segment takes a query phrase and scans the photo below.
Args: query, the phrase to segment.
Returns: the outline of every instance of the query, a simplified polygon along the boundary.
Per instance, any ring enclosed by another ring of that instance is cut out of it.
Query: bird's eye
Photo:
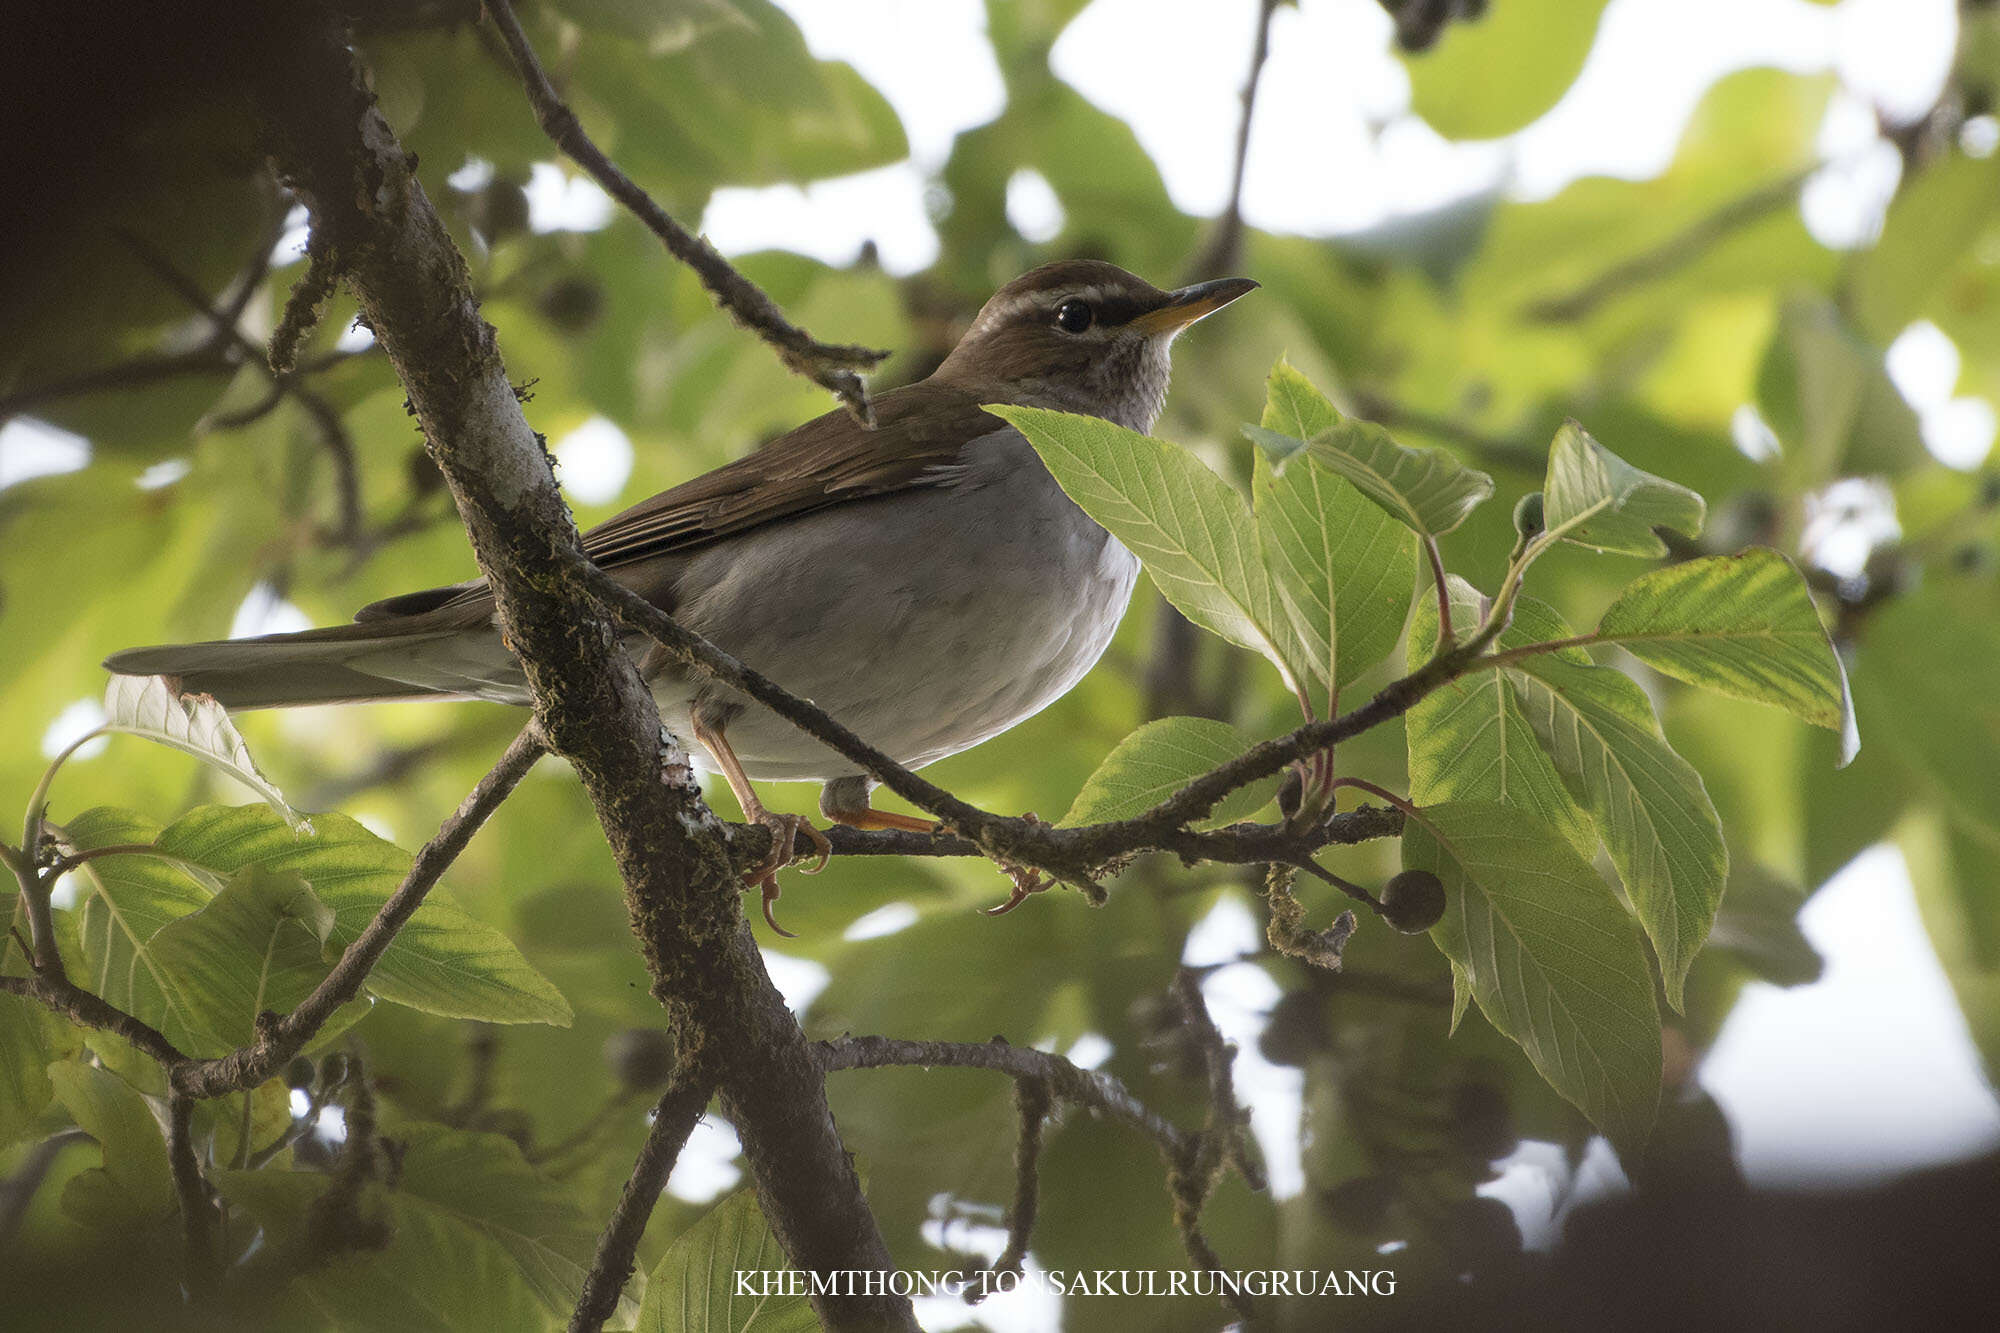
[[[1094,318],[1094,312],[1089,302],[1079,299],[1071,299],[1062,302],[1055,312],[1055,322],[1058,328],[1067,333],[1080,334],[1090,327]]]

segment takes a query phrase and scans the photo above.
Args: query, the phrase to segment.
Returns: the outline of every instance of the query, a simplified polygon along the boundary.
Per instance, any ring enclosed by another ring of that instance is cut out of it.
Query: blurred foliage
[[[1638,667],[1668,738],[1698,769],[1730,842],[1730,883],[1665,1034],[1667,1091],[1680,1092],[1746,983],[1800,984],[1818,971],[1795,910],[1860,850],[1889,839],[1906,854],[1938,953],[1992,1072],[2000,1052],[2000,606],[2000,476],[1944,467],[1884,369],[1887,346],[1914,321],[1930,320],[1960,348],[1960,395],[2000,395],[2000,156],[1970,152],[2000,82],[2000,8],[1971,4],[1945,97],[1919,126],[1890,126],[1903,176],[1878,241],[1846,252],[1816,242],[1797,206],[1832,81],[1751,69],[1709,90],[1667,171],[1650,181],[1580,180],[1545,201],[1481,197],[1350,242],[1249,231],[1236,267],[1264,290],[1184,339],[1162,436],[1187,445],[1250,495],[1265,372],[1281,353],[1349,410],[1496,475],[1500,495],[1441,538],[1451,568],[1496,577],[1516,539],[1507,511],[1540,481],[1545,441],[1572,415],[1629,462],[1708,497],[1709,531],[1674,559],[1772,544],[1804,568],[1849,668],[1866,747],[1841,771],[1834,737]],[[124,237],[133,234],[219,304],[249,275],[244,331],[261,338],[301,270],[286,218],[227,84],[229,40],[156,16],[16,41],[20,218],[0,256],[0,400],[90,441],[90,465],[0,490],[0,793],[24,801],[46,765],[44,729],[103,688],[98,659],[131,644],[219,636],[258,587],[331,624],[374,598],[470,575],[473,563],[391,373],[338,301],[301,358],[342,435],[223,342]],[[607,1040],[660,1022],[588,804],[558,764],[532,775],[444,880],[454,930],[516,945],[527,1012],[458,1017],[380,1002],[339,1038],[366,1059],[404,1175],[376,1201],[398,1238],[273,1294],[269,1327],[409,1328],[417,1300],[436,1329],[552,1327],[645,1129]],[[551,154],[472,3],[360,4],[359,50],[467,257],[535,426],[553,441],[600,415],[631,438],[635,463],[617,500],[578,506],[583,523],[738,455],[828,405],[725,319],[628,216],[589,232],[529,229],[521,185]],[[1452,971],[1434,947],[1365,922],[1339,975],[1252,951],[1278,995],[1260,1051],[1304,1080],[1304,1191],[1278,1201],[1225,1184],[1204,1223],[1230,1267],[1369,1268],[1389,1241],[1407,1293],[1518,1278],[1518,1235],[1472,1192],[1521,1138],[1553,1142],[1578,1164],[1590,1126],[1474,1008],[1451,1039]],[[1254,906],[1257,884],[1239,870],[1138,863],[1099,911],[1054,892],[997,921],[975,915],[1005,888],[985,863],[851,858],[787,892],[788,954],[826,969],[828,985],[801,1015],[809,1033],[1110,1044],[1103,1067],[1181,1123],[1199,1122],[1206,1090],[1157,1019],[1190,931],[1222,901]],[[1091,253],[1163,282],[1183,276],[1209,225],[1178,211],[1133,132],[1052,74],[1047,55],[1081,0],[989,0],[989,31],[1009,98],[998,119],[960,135],[936,179],[937,263],[908,279],[771,252],[741,266],[816,334],[899,349],[880,383],[925,374],[994,285],[1044,258]],[[522,15],[588,128],[639,182],[690,222],[718,187],[825,178],[899,160],[908,144],[889,104],[848,66],[818,60],[769,0],[579,0]],[[11,997],[0,997],[0,1176],[12,1176],[68,1126],[33,1197],[1,1209],[0,1311],[8,1328],[172,1327],[179,1307],[176,1228],[144,1063]],[[830,1092],[899,1265],[947,1268],[963,1222],[993,1220],[1010,1197],[1013,1114],[1006,1080],[968,1071],[839,1073]],[[504,746],[519,718],[494,705],[253,714],[241,723],[266,772],[302,809],[352,815],[348,849],[418,845]],[[1163,665],[1177,668],[1203,714],[1257,738],[1296,715],[1276,676],[1219,639],[1161,664],[1160,603],[1140,600],[1101,668],[1045,714],[929,774],[986,808],[1058,814],[1141,721]],[[1407,55],[1418,111],[1455,137],[1504,136],[1555,103],[1583,61],[1603,5],[1498,0]],[[1050,1131],[1035,1258],[1048,1269],[1184,1267],[1152,1146],[1116,1127],[1075,1115]],[[120,741],[65,766],[52,818],[122,806],[168,827],[247,794],[164,748]],[[1534,593],[1583,625],[1654,562],[1559,547],[1535,566]],[[289,1149],[299,1172],[234,1171],[218,1182],[239,1217],[270,1223],[274,1248],[314,1191],[328,1148],[311,1134]],[[1205,1299],[1074,1304],[1072,1327],[1213,1330],[1224,1316]],[[1043,174],[1064,206],[1061,234],[1032,244],[1006,222],[1006,184],[1023,167]],[[1858,560],[1830,538],[1857,477],[1896,523]],[[667,1198],[648,1229],[640,1267],[658,1277],[704,1208]],[[1407,787],[1400,725],[1343,746],[1342,765]],[[264,1093],[203,1131],[224,1156],[264,1143],[273,1116]],[[354,451],[363,540],[335,540],[339,442]],[[1378,886],[1399,863],[1388,844],[1337,853],[1339,874]],[[846,931],[891,905],[915,915],[891,935]],[[92,99],[55,74],[95,55]],[[808,813],[811,792],[778,787],[766,799]],[[1338,895],[1306,883],[1308,909],[1330,917]],[[1388,677],[1385,665],[1342,687],[1350,700]],[[245,872],[245,900],[284,887]],[[1344,1305],[1357,1327],[1392,1307]],[[1746,455],[1738,431],[1778,446]],[[0,972],[25,963],[0,939]]]

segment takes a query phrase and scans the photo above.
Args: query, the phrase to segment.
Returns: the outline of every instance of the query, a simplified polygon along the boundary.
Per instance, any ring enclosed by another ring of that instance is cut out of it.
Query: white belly
[[[1139,567],[1133,556],[1064,497],[1022,439],[1009,430],[976,444],[958,482],[830,508],[717,546],[694,557],[679,583],[681,620],[784,687],[807,698],[905,765],[920,767],[1012,728],[1068,691],[1103,654],[1129,601]],[[665,724],[681,738],[693,741],[692,712],[730,702],[725,734],[752,779],[827,781],[857,773],[855,766],[761,707],[731,692],[669,674],[654,681]]]

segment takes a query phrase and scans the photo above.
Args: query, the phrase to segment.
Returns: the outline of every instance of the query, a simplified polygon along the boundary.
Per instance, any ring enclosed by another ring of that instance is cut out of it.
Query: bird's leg
[[[831,843],[801,815],[773,813],[764,806],[719,726],[711,728],[698,721],[693,724],[694,737],[715,761],[742,808],[746,821],[762,825],[772,833],[772,846],[765,860],[744,874],[744,882],[761,887],[763,917],[774,932],[789,938],[794,936],[775,921],[773,905],[780,895],[776,877],[777,870],[791,863],[796,834],[804,832],[818,853],[818,862],[807,874],[823,869],[832,851]]]
[[[934,820],[873,809],[869,802],[869,781],[864,775],[831,780],[823,785],[819,804],[823,815],[834,822],[864,830],[895,830],[928,833],[935,833],[940,825]]]

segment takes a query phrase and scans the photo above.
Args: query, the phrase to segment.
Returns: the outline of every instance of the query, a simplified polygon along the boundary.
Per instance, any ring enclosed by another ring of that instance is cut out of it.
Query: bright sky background
[[[1448,144],[1408,114],[1408,78],[1390,51],[1391,24],[1374,0],[1305,0],[1277,14],[1248,165],[1243,211],[1252,226],[1311,235],[1351,233],[1482,190],[1541,199],[1587,173],[1643,178],[1665,167],[1695,102],[1721,74],[1756,64],[1838,73],[1843,84],[1819,141],[1827,164],[1803,195],[1805,221],[1825,244],[1848,247],[1872,242],[1900,164],[1875,131],[1873,107],[1904,117],[1927,108],[1947,70],[1956,29],[1952,0],[1846,0],[1835,8],[1794,0],[1611,0],[1591,60],[1571,94],[1543,120],[1504,143]],[[1865,1179],[2000,1145],[2000,1114],[1918,918],[1900,856],[1877,848],[1824,889],[1804,913],[1803,927],[1829,963],[1821,982],[1789,991],[1752,986],[1704,1066],[1700,1080],[1726,1108],[1752,1180]],[[799,22],[817,55],[852,61],[893,103],[910,133],[909,162],[812,186],[718,191],[701,224],[725,253],[787,247],[843,264],[873,240],[890,272],[911,273],[933,262],[939,244],[923,204],[927,177],[945,161],[953,136],[998,114],[1004,95],[978,0],[777,0]],[[1225,203],[1240,84],[1248,62],[1257,0],[1096,0],[1055,46],[1055,69],[1098,105],[1130,122],[1183,209],[1211,216]],[[1218,1021],[1241,1048],[1238,1076],[1281,1197],[1299,1189],[1297,1073],[1264,1064],[1253,1039],[1277,990],[1260,968],[1243,963],[1218,970],[1208,988]],[[1992,404],[1954,396],[1959,353],[1936,328],[1918,324],[1896,343],[1889,366],[1940,458],[1964,468],[1983,459],[1995,434]],[[557,443],[568,488],[591,500],[615,496],[630,468],[631,446],[615,424],[599,418]],[[88,462],[88,441],[20,419],[0,428],[0,487]],[[601,227],[610,205],[595,188],[548,166],[530,184],[537,229]],[[1531,1235],[1545,1239],[1556,1170],[1550,1151],[1526,1146],[1493,1190],[1513,1204]],[[721,1127],[693,1139],[672,1184],[684,1197],[708,1198],[736,1181],[734,1137]],[[1260,933],[1244,905],[1226,901],[1188,944],[1189,961],[1220,962],[1255,949]],[[1009,190],[1009,214],[1029,235],[1053,235],[1061,205],[1040,178],[1024,174]],[[977,1320],[996,1329],[1052,1327],[1054,1315],[1026,1294],[979,1306]],[[773,954],[773,967],[794,1004],[805,1004],[825,983],[822,969]],[[268,594],[245,604],[238,632],[294,628],[297,612]],[[51,750],[92,724],[95,704],[81,700],[44,738]],[[974,1317],[953,1302],[923,1303],[927,1327],[956,1328]],[[855,929],[887,935],[915,918],[911,911],[881,913]],[[1588,1188],[1616,1186],[1608,1154],[1586,1164]],[[1988,152],[2000,132],[1988,119],[1975,128]],[[1102,1060],[1101,1039],[1072,1054]],[[172,461],[142,485],[173,478]]]

